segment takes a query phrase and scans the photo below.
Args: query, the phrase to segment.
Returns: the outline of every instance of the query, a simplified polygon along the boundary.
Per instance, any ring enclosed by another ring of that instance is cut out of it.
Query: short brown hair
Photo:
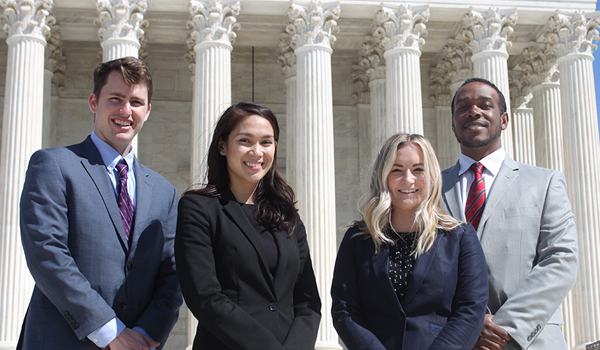
[[[102,89],[105,85],[109,74],[114,71],[119,71],[124,79],[125,83],[129,86],[142,83],[147,87],[148,93],[148,103],[150,103],[152,95],[152,78],[149,70],[146,64],[142,61],[133,57],[125,57],[106,62],[99,63],[94,70],[93,74],[94,80],[94,86],[93,93],[98,97]]]

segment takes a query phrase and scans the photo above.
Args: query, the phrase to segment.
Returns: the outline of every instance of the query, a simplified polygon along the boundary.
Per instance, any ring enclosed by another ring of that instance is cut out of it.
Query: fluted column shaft
[[[337,343],[337,334],[333,327],[330,311],[331,303],[329,293],[336,253],[336,237],[335,174],[332,87],[331,62],[332,49],[318,45],[306,45],[296,49],[297,63],[297,118],[296,145],[298,146],[296,155],[297,183],[296,187],[299,210],[305,223],[319,289],[323,303],[321,323],[317,340],[317,349],[341,349]]]
[[[452,116],[450,106],[446,105],[434,106],[436,118],[437,128],[437,155],[440,166],[441,169],[445,169],[450,167],[455,164],[460,154],[460,146],[456,139],[451,127],[452,121]]]
[[[51,71],[45,68],[44,73],[44,90],[43,97],[44,95],[43,112],[43,128],[42,147],[45,148],[54,147],[56,136],[56,115],[55,111],[53,107],[52,84],[52,79],[55,74]]]
[[[297,182],[296,178],[297,172],[296,164],[297,152],[297,139],[296,135],[297,127],[297,79],[296,75],[288,77],[285,81],[286,87],[286,180],[291,187],[296,191],[297,189]]]
[[[549,82],[540,84],[532,88],[533,100],[532,98],[534,121],[536,162],[538,166],[553,169],[560,171],[564,171],[563,158],[563,130],[561,112],[560,85],[558,82]]]
[[[199,181],[205,176],[206,158],[215,125],[222,112],[231,105],[231,56],[232,46],[227,43],[212,41],[205,41],[195,46],[196,58],[194,88],[192,126],[192,144],[191,183]]]
[[[533,108],[520,107],[515,109],[512,114],[514,137],[514,159],[520,162],[532,165],[536,165],[535,152],[535,145]]]
[[[110,38],[101,42],[101,46],[103,50],[103,62],[105,62],[120,58],[129,56],[137,58],[139,57],[139,52],[140,46],[139,41],[125,38]]]
[[[383,77],[376,79],[371,79],[369,83],[370,93],[370,144],[370,162],[374,161],[376,158],[380,148],[388,137],[391,136],[390,132],[390,128],[387,124],[388,119],[386,115],[386,81]],[[368,168],[368,164],[364,165]]]
[[[386,83],[387,117],[389,126],[387,136],[388,137],[395,133],[403,132],[423,134],[423,122],[420,69],[420,51],[407,48],[397,48],[385,52],[386,64]]]
[[[490,50],[481,52],[472,56],[473,66],[473,77],[487,79],[496,85],[502,92],[505,98],[507,107],[507,112],[509,115],[509,122],[507,128],[501,133],[502,146],[510,156],[514,156],[513,136],[512,125],[510,121],[511,112],[510,107],[510,97],[507,60],[509,56],[507,52]]]
[[[579,256],[578,278],[572,292],[575,305],[574,313],[578,316],[574,325],[576,344],[599,340],[600,336],[600,267],[598,263],[598,252],[600,252],[600,205],[598,195],[600,191],[600,148],[594,83],[593,78],[592,55],[574,53],[559,58],[560,84],[563,121],[564,153],[564,171],[568,186],[568,192],[578,229]]]
[[[0,217],[1,243],[0,292],[0,348],[11,349],[16,345],[20,329],[34,284],[25,261],[20,240],[19,217],[19,201],[23,186],[28,161],[33,152],[42,147],[42,137],[44,90],[44,58],[45,40],[35,35],[14,35],[7,38],[8,54],[3,126],[0,168],[0,194],[1,206]]]

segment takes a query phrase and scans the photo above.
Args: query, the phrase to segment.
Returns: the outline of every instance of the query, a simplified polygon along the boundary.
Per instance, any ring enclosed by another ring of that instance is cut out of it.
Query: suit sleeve
[[[202,326],[223,343],[230,349],[239,350],[252,350],[256,349],[275,350],[285,349],[277,340],[272,333],[222,293],[215,266],[215,259],[212,248],[211,227],[208,212],[194,196],[184,196],[180,199],[175,247],[175,253],[177,265],[177,272],[186,304]]]
[[[456,290],[452,303],[452,312],[445,325],[429,348],[431,350],[471,349],[478,339],[483,324],[488,298],[488,282],[486,264],[484,254],[474,229],[469,225],[464,225],[465,230],[461,236],[460,243],[460,252],[458,258],[458,274]]]
[[[144,329],[151,338],[159,342],[163,345],[168,337],[178,318],[178,312],[182,302],[182,297],[175,266],[174,244],[177,216],[178,195],[176,189],[172,187],[172,194],[166,215],[167,220],[163,229],[159,234],[164,234],[165,237],[160,266],[154,280],[154,288],[151,302],[134,324]]]
[[[358,282],[357,260],[355,244],[357,240],[351,238],[357,231],[350,229],[346,233],[340,245],[335,264],[331,291],[332,301],[332,316],[334,326],[338,334],[349,350],[386,350],[384,346],[378,338],[368,329],[361,313],[361,302],[359,292],[359,288],[369,288],[369,286],[361,286]]]
[[[29,269],[35,281],[36,285],[57,309],[71,327],[80,340],[116,316],[112,308],[91,286],[88,280],[81,272],[72,256],[68,246],[69,238],[69,228],[67,196],[67,183],[56,161],[49,152],[42,150],[32,155],[27,172],[20,204],[21,217],[20,222],[22,244]]]
[[[314,349],[321,316],[320,312],[321,308],[321,303],[312,266],[306,234],[305,228],[301,220],[298,217],[297,226],[294,233],[297,239],[299,249],[300,261],[300,267],[299,274],[295,283],[293,296],[294,300],[294,319],[287,337],[283,345],[285,349],[293,350],[308,349]]]
[[[558,308],[575,282],[577,267],[577,236],[574,219],[566,192],[566,182],[561,172],[555,172],[549,182],[541,218],[538,242],[536,252],[537,257],[529,274],[520,283],[518,289],[514,291],[496,313],[493,320],[497,324],[504,328],[519,345],[524,349],[528,347]]]

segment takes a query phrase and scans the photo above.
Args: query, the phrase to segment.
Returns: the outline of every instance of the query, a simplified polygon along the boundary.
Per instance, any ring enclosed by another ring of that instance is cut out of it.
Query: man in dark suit
[[[475,227],[486,257],[489,283],[488,314],[475,349],[504,349],[567,350],[567,345],[560,329],[562,322],[560,304],[574,284],[577,268],[577,237],[573,216],[567,195],[565,178],[560,172],[519,163],[511,159],[502,148],[500,135],[508,123],[508,114],[504,97],[499,89],[489,81],[481,79],[470,79],[457,90],[452,103],[452,128],[461,147],[460,159],[455,166],[443,171],[443,207],[454,217],[467,221]]]
[[[21,199],[21,235],[27,263],[36,283],[22,333],[23,349],[147,349],[164,345],[168,335],[177,320],[182,298],[176,275],[174,257],[174,241],[177,206],[177,191],[164,178],[139,163],[133,152],[132,142],[149,116],[152,91],[152,79],[146,65],[138,59],[127,57],[98,65],[94,71],[94,90],[89,99],[90,110],[95,114],[93,133],[80,144],[37,151],[31,158]]]

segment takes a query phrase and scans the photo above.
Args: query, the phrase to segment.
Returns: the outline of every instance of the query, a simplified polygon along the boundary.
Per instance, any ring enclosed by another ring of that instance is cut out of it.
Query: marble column
[[[297,88],[296,65],[295,45],[292,43],[290,34],[286,32],[281,35],[279,42],[279,61],[282,66],[283,73],[285,77],[286,93],[286,180],[291,187],[295,190],[297,188],[296,173],[297,143],[296,133],[297,127],[297,119],[296,115],[297,103]]]
[[[563,171],[563,152],[562,121],[559,76],[556,58],[547,48],[547,44],[536,43],[524,49],[521,55],[519,65],[528,79],[531,86],[533,114],[534,118],[536,165],[542,167]]]
[[[99,16],[96,22],[100,27],[98,32],[103,52],[103,62],[129,56],[139,58],[140,40],[144,35],[144,30],[148,25],[148,21],[144,19],[147,8],[147,0],[96,0],[97,11]]]
[[[19,202],[29,159],[32,153],[42,147],[42,136],[44,92],[44,66],[46,39],[50,31],[48,24],[54,23],[54,19],[50,14],[53,4],[52,0],[27,1],[23,0],[2,0],[0,4],[4,9],[2,17],[7,32],[8,56],[7,61],[0,163],[0,247],[2,251],[0,255],[0,349],[15,349],[22,323],[29,301],[34,284],[26,264],[21,245],[19,222]]]
[[[514,159],[519,162],[536,166],[535,151],[534,119],[533,110],[530,106],[532,95],[528,77],[520,71],[513,70],[509,72],[509,85],[510,93],[512,97],[511,102],[513,109],[511,117],[513,129],[513,145]]]
[[[361,163],[361,173],[367,172],[370,165],[376,157],[379,149],[388,136],[388,132],[385,101],[386,82],[385,77],[386,71],[384,54],[385,48],[381,41],[385,34],[379,36],[377,32],[372,36],[366,36],[362,42],[359,52],[358,65],[353,67],[353,84],[356,90],[355,99],[359,105],[369,105],[369,110],[361,114],[368,117],[364,126],[361,126],[359,132],[364,133],[366,137],[359,139],[362,141],[361,148],[361,156],[364,157]]]
[[[451,126],[452,117],[451,106],[452,99],[456,91],[464,81],[470,77],[472,64],[470,57],[470,48],[464,41],[450,40],[448,44],[444,45],[436,57],[436,66],[430,68],[430,86],[436,93],[429,98],[435,103],[434,109],[436,114],[437,155],[441,169],[445,169],[454,165],[459,158],[460,150],[460,146],[457,141]]]
[[[42,148],[56,147],[57,117],[58,89],[65,89],[61,82],[64,78],[64,74],[66,67],[65,59],[62,54],[62,42],[60,39],[60,27],[57,25],[51,25],[51,34],[47,41],[45,66],[44,75],[44,96],[43,119],[43,131]]]
[[[215,124],[220,116],[231,104],[231,53],[236,36],[235,31],[239,26],[236,19],[240,12],[240,2],[204,1],[190,0],[189,8],[191,19],[188,23],[188,27],[192,30],[191,35],[195,42],[194,50],[196,56],[194,86],[192,125],[191,166],[190,183],[202,182],[205,178],[206,174],[205,162]]]
[[[462,32],[472,49],[473,77],[486,79],[494,83],[505,96],[508,112],[510,117],[510,97],[507,60],[509,56],[507,50],[513,44],[509,41],[513,36],[513,27],[518,19],[516,9],[506,9],[490,8],[486,11],[479,11],[472,9],[462,18],[465,28]],[[512,126],[510,122],[507,129],[502,132],[502,146],[511,157],[514,155]]]
[[[99,18],[94,22],[100,26],[98,33],[103,53],[103,62],[129,56],[139,58],[140,42],[144,35],[144,28],[148,27],[148,22],[143,18],[147,8],[147,0],[96,0],[97,11]],[[138,156],[138,137],[137,134],[132,143],[134,151]]]
[[[331,62],[332,46],[336,39],[334,35],[338,30],[336,21],[339,17],[340,7],[338,3],[329,3],[318,1],[311,1],[307,3],[292,2],[288,10],[289,23],[286,29],[296,47],[297,90],[296,129],[297,146],[303,145],[296,148],[296,190],[299,212],[305,224],[318,286],[322,301],[322,316],[315,349],[341,349],[331,318],[331,300],[329,294],[336,253],[336,208],[333,115]]]
[[[557,11],[549,20],[550,34],[548,38],[553,48],[557,52],[562,106],[564,146],[564,171],[567,182],[567,189],[577,224],[579,253],[577,281],[571,292],[574,317],[569,342],[571,346],[580,346],[600,339],[600,267],[598,256],[600,249],[600,200],[598,196],[600,192],[600,147],[592,60],[593,41],[598,39],[598,32],[596,28],[600,23],[600,12],[586,13],[579,11],[567,13]]]
[[[430,12],[428,6],[420,7],[412,7],[408,5],[401,5],[394,7],[385,5],[377,12],[377,19],[379,26],[386,36],[381,40],[386,49],[384,57],[386,61],[386,110],[388,130],[388,136],[395,133],[404,132],[423,134],[424,130],[423,123],[420,66],[421,47],[426,41],[421,37],[427,35],[425,23],[428,21]]]

